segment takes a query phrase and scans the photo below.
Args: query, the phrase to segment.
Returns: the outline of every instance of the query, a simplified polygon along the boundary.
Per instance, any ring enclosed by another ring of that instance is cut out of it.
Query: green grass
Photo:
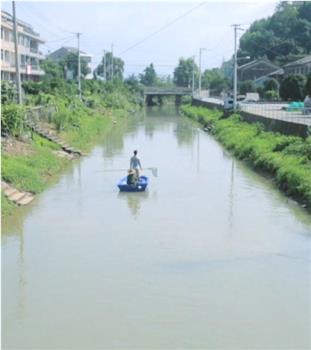
[[[181,112],[192,119],[204,124],[209,124],[213,135],[228,149],[232,151],[234,155],[241,159],[249,161],[254,167],[262,169],[270,173],[274,178],[278,186],[288,194],[302,201],[311,209],[311,137],[304,139],[299,137],[282,135],[278,133],[268,132],[264,131],[262,125],[258,124],[251,124],[241,121],[240,115],[233,115],[229,118],[223,119],[220,111],[210,109],[203,107],[196,107],[187,105],[181,107]]]
[[[8,216],[12,214],[13,210],[16,206],[10,201],[7,199],[3,193],[2,191],[1,194],[1,210],[2,216]]]
[[[10,183],[16,188],[36,193],[38,193],[44,190],[50,182],[53,175],[57,174],[65,166],[66,161],[56,156],[52,151],[58,149],[58,146],[44,139],[37,135],[34,135],[31,145],[33,152],[28,155],[13,155],[2,153],[2,178]]]
[[[68,127],[60,133],[60,136],[73,147],[82,150],[86,151],[90,149],[98,140],[103,134],[112,125],[112,121],[110,117],[104,116],[97,113],[91,115],[85,114],[79,118],[76,124]]]
[[[46,94],[41,92],[34,98],[29,99],[31,105],[35,103],[48,106],[52,105],[57,112],[48,117],[49,122],[58,130],[60,138],[64,139],[71,147],[84,151],[90,150],[103,136],[114,125],[113,121],[116,120],[118,125],[123,125],[128,114],[137,110],[138,106],[135,102],[134,95],[123,86],[116,86],[107,84],[97,92],[85,91],[85,95],[82,102],[76,95]],[[55,177],[69,162],[65,159],[59,157],[53,153],[61,147],[33,133],[33,138],[30,145],[31,151],[28,155],[2,153],[2,178],[18,189],[25,190],[34,193],[42,192],[52,181],[55,181]],[[6,215],[11,212],[15,206],[10,204],[7,199],[2,196],[3,202],[2,214]],[[13,120],[9,112],[7,120],[13,123],[15,119]]]

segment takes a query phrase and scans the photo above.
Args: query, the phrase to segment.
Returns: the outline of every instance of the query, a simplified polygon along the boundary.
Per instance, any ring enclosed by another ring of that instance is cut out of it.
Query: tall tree
[[[153,65],[153,63],[152,63],[148,66],[147,66],[142,74],[140,74],[140,81],[143,85],[147,86],[151,86],[156,84],[157,79],[157,75]]]
[[[291,99],[300,101],[303,100],[304,96],[305,77],[300,75],[290,75],[283,80],[280,87],[280,95],[284,100],[288,100]]]
[[[102,59],[101,63],[98,65],[95,71],[95,75],[98,75],[102,77],[102,78],[106,77],[107,81],[111,81],[112,79],[112,73],[113,75],[113,79],[116,80],[123,80],[124,66],[124,62],[121,58],[113,56],[111,52],[106,52]]]
[[[210,89],[212,94],[218,94],[224,90],[228,89],[230,85],[228,78],[225,77],[223,70],[222,70],[218,68],[212,68],[214,69],[205,70],[202,76],[202,87],[205,88]]]
[[[254,22],[250,27],[243,35],[240,40],[240,45],[239,56],[247,55],[254,59],[262,57],[266,55],[268,59],[280,64],[290,61],[311,53],[311,2],[303,1],[296,1],[292,2],[286,1],[280,3],[277,7],[275,12],[271,17]]]
[[[64,71],[71,71],[73,75],[73,79],[76,79],[78,75],[78,54],[76,53],[68,53],[64,58],[63,60],[59,62]],[[80,60],[80,64],[81,76],[84,77],[91,72],[90,68],[89,68],[87,63],[86,60],[81,57]]]
[[[194,73],[195,81],[196,81],[198,77],[198,71],[199,71],[198,67],[192,58],[185,59],[180,57],[178,65],[176,68],[175,67],[173,80],[176,85],[182,87],[191,87],[192,83],[193,71],[194,69]]]

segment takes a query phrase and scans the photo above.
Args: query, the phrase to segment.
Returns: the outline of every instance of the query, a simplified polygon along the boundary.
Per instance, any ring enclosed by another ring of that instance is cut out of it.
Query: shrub
[[[13,82],[5,81],[1,81],[1,102],[2,106],[4,104],[12,103],[16,102],[16,90],[15,86]]]
[[[305,95],[307,95],[311,96],[311,73],[309,73],[308,77],[307,75],[307,80],[305,85],[304,90]]]
[[[239,85],[239,90],[240,94],[244,95],[249,92],[255,92],[256,90],[256,89],[252,80],[248,80],[241,82]]]
[[[265,98],[269,101],[278,101],[279,97],[279,95],[277,91],[273,90],[266,90],[264,94]]]
[[[280,87],[280,96],[285,100],[300,100],[300,101],[304,99],[304,89],[305,77],[300,75],[290,75],[283,80]]]
[[[272,78],[267,80],[264,82],[264,90],[267,91],[278,91],[279,87],[279,85],[275,78],[274,80],[273,78],[272,80]]]
[[[2,106],[1,115],[1,127],[3,131],[5,131],[14,136],[19,136],[22,132],[24,128],[25,120],[25,110],[23,106],[15,104],[7,104]]]

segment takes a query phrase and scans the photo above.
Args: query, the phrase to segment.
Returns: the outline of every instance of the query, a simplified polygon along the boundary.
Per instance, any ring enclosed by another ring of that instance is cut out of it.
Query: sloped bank
[[[248,161],[255,168],[263,170],[273,176],[277,185],[281,189],[287,194],[293,197],[310,210],[311,208],[311,137],[304,139],[300,137],[283,135],[276,133],[264,131],[262,124],[251,124],[241,121],[240,116],[236,114],[224,119],[222,117],[222,112],[204,107],[197,107],[189,105],[185,105],[181,107],[181,113],[186,116],[201,123],[208,130],[229,150],[240,159]]]
[[[57,180],[62,171],[71,162],[68,158],[60,156],[61,150],[61,146],[44,138],[33,132],[27,127],[27,123],[23,123],[16,135],[14,131],[2,140],[2,179],[17,189],[23,191],[27,191],[33,194],[37,194],[41,192],[51,184]],[[69,105],[63,108],[53,115],[52,120],[42,123],[44,128],[46,128],[58,135],[61,139],[85,152],[89,151],[100,139],[114,127],[121,127],[126,124],[127,115],[136,109],[135,105],[131,104],[126,108],[102,108],[98,110],[85,107],[81,102],[74,101],[80,105],[75,107],[75,111],[71,110]],[[17,206],[8,200],[2,191],[1,197],[3,217],[10,215]],[[12,105],[4,107],[2,111],[2,121],[4,123],[7,111],[11,116],[13,111],[23,114],[24,110]]]

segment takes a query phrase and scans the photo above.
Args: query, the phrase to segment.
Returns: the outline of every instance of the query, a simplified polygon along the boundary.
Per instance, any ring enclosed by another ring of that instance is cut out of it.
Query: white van
[[[258,93],[251,92],[253,93],[246,93],[246,97],[244,101],[247,102],[257,102],[261,99],[260,98]]]

